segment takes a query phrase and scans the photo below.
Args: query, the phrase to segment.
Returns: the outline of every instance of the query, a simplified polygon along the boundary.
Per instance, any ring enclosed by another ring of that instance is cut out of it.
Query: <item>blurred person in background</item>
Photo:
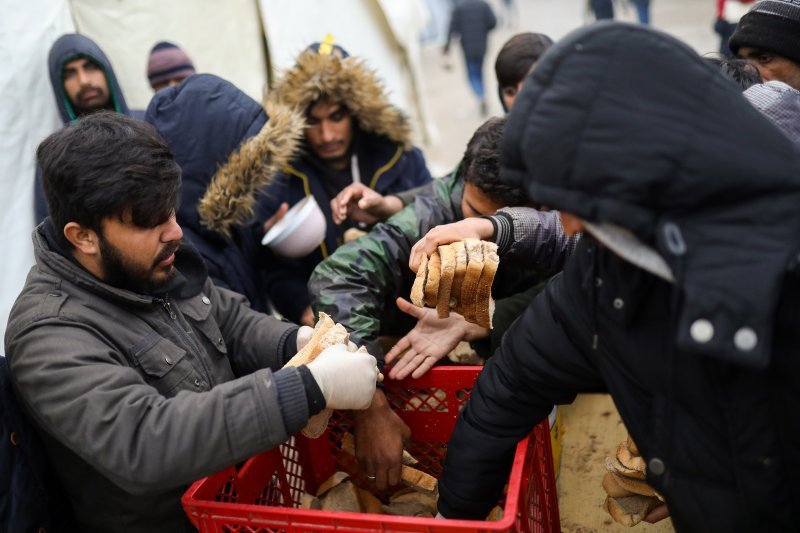
[[[729,45],[729,41],[736,29],[738,22],[755,0],[717,0],[717,18],[714,25],[714,30],[720,37],[720,44],[719,51],[723,56],[732,57],[734,55],[731,51]]]
[[[614,19],[614,0],[589,0],[591,8],[597,20]],[[639,22],[646,25],[650,24],[650,0],[629,0],[634,6],[637,12]]]
[[[48,69],[56,103],[62,122],[66,125],[96,111],[107,110],[138,118],[143,118],[143,112],[129,109],[110,62],[105,54],[95,42],[86,36],[79,34],[65,34],[58,38],[51,47],[48,58]],[[48,214],[46,201],[42,188],[40,172],[37,168],[34,187],[34,208],[36,224],[40,223]]]
[[[170,42],[162,41],[155,44],[150,52],[148,60],[147,76],[151,87],[155,93],[165,88],[180,84],[185,79],[196,72],[193,62],[181,48]]]
[[[453,37],[458,36],[464,57],[468,79],[471,88],[479,103],[481,115],[485,116],[489,113],[485,97],[483,73],[483,66],[487,48],[487,40],[489,32],[494,29],[497,23],[496,18],[489,4],[484,0],[458,0],[455,4],[451,16],[447,40],[444,46],[443,53],[448,54]]]
[[[500,101],[504,112],[509,112],[526,76],[532,69],[541,56],[553,43],[552,38],[540,33],[525,32],[515,35],[506,42],[498,53],[495,63],[495,72],[497,80]]]
[[[730,40],[730,49],[736,55],[751,62],[758,70],[763,81],[781,81],[800,91],[800,0],[761,0],[753,5],[748,12],[743,16]]]

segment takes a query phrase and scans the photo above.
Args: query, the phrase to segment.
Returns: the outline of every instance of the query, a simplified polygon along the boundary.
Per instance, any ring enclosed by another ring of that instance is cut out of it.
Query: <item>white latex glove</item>
[[[297,332],[296,338],[297,350],[298,352],[302,350],[311,339],[314,332],[314,328],[307,326],[301,326]]]
[[[440,512],[434,517],[437,519],[446,519]]]
[[[351,352],[346,345],[335,345],[327,348],[313,361],[307,365],[326,400],[326,407],[332,409],[361,410],[369,407],[375,392],[378,370],[375,357],[365,352]]]

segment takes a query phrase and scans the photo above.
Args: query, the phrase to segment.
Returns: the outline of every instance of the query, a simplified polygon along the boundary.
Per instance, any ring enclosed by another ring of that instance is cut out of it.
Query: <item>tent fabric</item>
[[[60,35],[74,31],[68,0],[12,0],[4,3],[0,26],[0,94],[0,186],[3,191],[0,212],[0,247],[4,255],[0,265],[0,334],[4,336],[7,319],[12,305],[24,284],[27,273],[34,262],[31,236],[34,227],[33,188],[35,169],[35,150],[41,140],[61,125],[50,82],[47,57],[50,47]]]
[[[418,37],[426,22],[427,11],[423,0],[342,0],[323,2],[316,0],[229,0],[223,4],[214,0],[139,0],[135,2],[110,2],[103,0],[6,0],[0,22],[0,58],[5,66],[0,72],[0,140],[0,178],[4,184],[0,210],[3,226],[1,245],[5,255],[0,272],[0,333],[4,333],[9,311],[33,262],[32,231],[34,226],[33,191],[35,149],[43,138],[61,126],[47,71],[47,57],[50,46],[63,33],[79,32],[93,39],[108,56],[130,109],[145,110],[153,94],[146,76],[148,53],[157,41],[168,40],[181,46],[194,62],[198,72],[212,73],[229,81],[259,102],[269,79],[276,69],[290,66],[299,51],[330,33],[353,54],[364,57],[385,83],[393,103],[408,113],[416,127],[415,142],[427,145],[433,136],[419,87],[421,70]]]

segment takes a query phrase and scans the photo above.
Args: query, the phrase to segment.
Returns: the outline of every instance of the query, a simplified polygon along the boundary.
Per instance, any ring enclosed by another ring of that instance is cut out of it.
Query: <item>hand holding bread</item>
[[[303,430],[303,434],[311,438],[317,438],[324,432],[333,409],[366,409],[371,403],[379,376],[376,361],[363,347],[357,350],[349,341],[349,335],[341,324],[336,324],[326,313],[320,313],[320,317],[309,339],[303,347],[285,366],[293,366],[306,365],[320,388],[326,401],[326,409],[311,417],[308,424]],[[303,330],[303,336],[307,338],[308,332]]]
[[[467,322],[491,329],[494,310],[494,302],[491,295],[491,289],[499,264],[496,244],[472,238],[468,238],[463,241],[438,246],[432,253],[429,259],[423,255],[411,293],[411,301],[415,306],[436,308],[438,316],[442,318],[448,317],[451,310],[462,315]]]
[[[484,218],[470,217],[457,222],[438,226],[432,229],[412,247],[409,260],[409,266],[413,272],[417,272],[423,259],[430,257],[440,246],[468,239],[488,240],[492,238],[494,230],[492,223]]]

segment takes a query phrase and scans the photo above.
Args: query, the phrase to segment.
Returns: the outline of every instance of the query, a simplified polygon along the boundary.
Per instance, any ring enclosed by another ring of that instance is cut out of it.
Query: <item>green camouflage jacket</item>
[[[383,351],[378,341],[378,335],[403,335],[413,327],[415,320],[397,310],[395,299],[399,296],[408,298],[416,274],[407,267],[412,246],[433,227],[464,219],[461,207],[464,183],[455,171],[446,177],[435,180],[431,191],[419,194],[412,203],[385,222],[378,224],[366,235],[340,247],[314,270],[308,284],[314,311],[327,313],[350,332],[352,341],[367,348],[379,361],[382,367]],[[495,298],[507,296],[528,289],[543,278],[535,272],[501,264],[493,288]]]

